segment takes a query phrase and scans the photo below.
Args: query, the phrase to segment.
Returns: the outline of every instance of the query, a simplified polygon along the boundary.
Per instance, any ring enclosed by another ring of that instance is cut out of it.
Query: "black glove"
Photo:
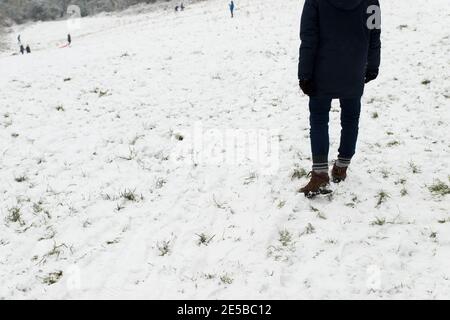
[[[378,70],[367,70],[366,72],[365,79],[365,83],[367,83],[371,81],[376,79],[378,76]]]
[[[313,81],[308,79],[306,80],[299,80],[299,85],[304,94],[310,96],[308,95],[312,95],[314,91]]]

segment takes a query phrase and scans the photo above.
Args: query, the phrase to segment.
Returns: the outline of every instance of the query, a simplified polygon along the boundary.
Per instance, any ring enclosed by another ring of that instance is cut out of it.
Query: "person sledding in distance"
[[[25,49],[28,55],[29,54],[31,53],[31,49],[29,45],[27,45]]]
[[[309,183],[298,191],[308,197],[331,192],[328,187],[330,182],[328,163],[329,144],[328,123],[332,99],[339,99],[341,110],[340,120],[342,129],[338,157],[334,164],[331,173],[333,182],[338,183],[346,179],[347,175],[347,169],[355,153],[358,134],[361,102],[365,84],[377,78],[380,64],[380,57],[381,45],[380,38],[381,28],[379,0],[306,0],[304,6],[302,14],[300,36],[301,40],[298,75],[300,89],[309,97],[310,125],[310,135],[313,166]],[[376,16],[375,25],[368,22],[373,22],[374,12]]]
[[[234,1],[231,1],[229,5],[230,12],[231,14],[231,18],[234,18],[234,14],[235,6]]]
[[[25,52],[25,49],[23,45],[24,44],[20,44],[20,52],[23,56]]]
[[[182,3],[178,6],[179,5],[175,6],[175,12],[182,11],[184,11],[185,7],[183,3]]]
[[[67,34],[67,43],[60,45],[59,48],[66,48],[71,46],[72,40],[71,34]]]

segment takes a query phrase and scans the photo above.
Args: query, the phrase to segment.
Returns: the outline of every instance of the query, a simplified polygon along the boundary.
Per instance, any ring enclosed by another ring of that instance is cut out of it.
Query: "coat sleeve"
[[[380,65],[381,57],[381,42],[380,38],[381,34],[381,24],[380,24],[378,28],[372,29],[370,32],[370,38],[368,56],[367,70],[376,71],[378,71]],[[376,5],[380,8],[379,0],[375,0],[375,5]],[[380,17],[379,17],[381,20],[381,10],[380,13]],[[382,22],[380,20],[379,23],[381,23]]]
[[[299,52],[298,78],[302,80],[306,79],[310,79],[313,77],[314,67],[318,47],[319,39],[319,32],[318,9],[316,0],[306,0],[304,6],[301,19],[300,34],[301,44]]]

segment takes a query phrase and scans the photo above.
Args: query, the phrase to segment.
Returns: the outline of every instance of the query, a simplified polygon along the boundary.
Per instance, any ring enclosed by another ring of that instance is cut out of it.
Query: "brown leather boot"
[[[332,169],[332,181],[335,183],[339,183],[345,180],[347,176],[347,168],[349,167],[340,167],[335,164],[334,165]]]
[[[328,194],[332,192],[326,188],[329,184],[330,180],[328,174],[326,173],[318,173],[314,171],[310,172],[311,178],[308,184],[304,187],[299,190],[300,193],[304,193],[304,195],[308,198],[312,198],[317,195],[320,194]]]

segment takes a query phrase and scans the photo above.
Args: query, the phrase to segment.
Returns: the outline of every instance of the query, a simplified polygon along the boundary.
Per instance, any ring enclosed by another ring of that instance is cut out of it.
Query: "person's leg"
[[[313,171],[320,173],[328,173],[328,163],[329,141],[328,125],[329,121],[329,114],[332,99],[328,98],[319,98],[311,97],[309,102],[310,118],[310,135],[313,164]]]
[[[343,167],[345,168],[349,166],[351,160],[355,153],[357,140],[358,136],[360,113],[361,109],[361,98],[355,98],[353,99],[340,99],[341,109],[341,136],[338,159],[336,163],[337,167]]]

